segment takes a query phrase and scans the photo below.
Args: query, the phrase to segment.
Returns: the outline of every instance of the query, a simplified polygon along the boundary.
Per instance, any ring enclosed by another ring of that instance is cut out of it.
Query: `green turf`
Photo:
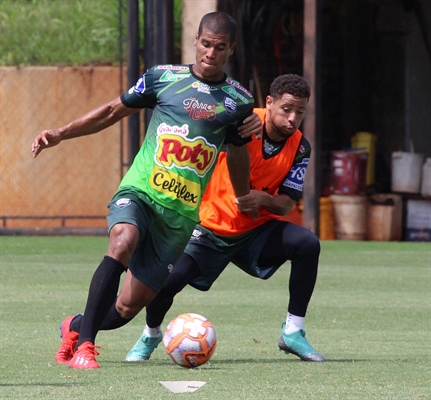
[[[323,242],[318,282],[310,305],[306,323],[307,336],[312,345],[327,357],[327,363],[306,363],[278,351],[277,343],[287,304],[289,267],[284,265],[270,281],[263,282],[248,276],[231,266],[224,272],[211,291],[204,293],[188,288],[179,295],[167,319],[183,312],[197,312],[212,320],[218,335],[218,346],[210,363],[194,370],[187,370],[173,364],[160,346],[146,364],[125,363],[124,357],[142,331],[143,314],[119,330],[99,333],[97,344],[104,347],[98,359],[102,369],[86,371],[69,369],[52,361],[60,342],[58,326],[64,317],[83,310],[90,278],[105,251],[107,239],[100,237],[3,237],[0,244],[0,399],[215,399],[431,399],[431,266],[431,243],[347,242],[339,241]],[[158,382],[170,380],[200,380],[208,383],[194,393],[172,394]]]

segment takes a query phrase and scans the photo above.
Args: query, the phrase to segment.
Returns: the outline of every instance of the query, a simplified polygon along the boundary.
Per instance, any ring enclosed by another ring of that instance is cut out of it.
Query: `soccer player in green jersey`
[[[99,330],[116,329],[126,324],[155,297],[165,281],[172,266],[183,251],[198,219],[199,206],[221,148],[225,143],[228,147],[229,174],[238,197],[249,193],[249,158],[246,143],[250,140],[247,136],[260,132],[260,120],[252,117],[253,97],[241,84],[226,75],[223,69],[235,46],[236,22],[224,12],[214,12],[203,16],[195,38],[196,60],[193,65],[156,65],[149,69],[128,92],[60,128],[42,131],[33,142],[32,151],[35,158],[44,149],[57,145],[63,140],[95,133],[146,107],[153,109],[153,114],[147,130],[144,142],[131,167],[122,180],[118,189],[108,206],[109,245],[105,256],[93,276],[84,313],[66,318],[60,326],[62,342],[56,356],[56,362],[66,363],[72,368],[88,369],[97,368],[95,339]],[[126,271],[126,278],[117,296],[121,274]],[[251,209],[241,209],[242,212],[256,213]],[[239,126],[248,121],[247,128]]]

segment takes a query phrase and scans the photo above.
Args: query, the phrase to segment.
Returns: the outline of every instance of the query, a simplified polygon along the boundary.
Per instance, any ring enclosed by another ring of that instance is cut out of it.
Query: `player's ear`
[[[236,46],[236,42],[235,42],[231,44],[230,47],[230,51],[229,56],[230,56],[232,55],[234,51]]]
[[[266,97],[266,108],[271,108],[272,104],[273,104],[273,100],[272,96],[268,95]]]
[[[196,46],[199,38],[198,33],[196,33],[195,36],[194,42],[194,46]]]

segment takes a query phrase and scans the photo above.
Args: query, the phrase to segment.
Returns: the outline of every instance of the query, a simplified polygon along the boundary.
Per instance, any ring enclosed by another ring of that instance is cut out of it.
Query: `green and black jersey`
[[[191,65],[156,65],[148,70],[137,82],[135,86],[121,96],[123,104],[131,108],[153,108],[153,114],[146,133],[144,142],[132,165],[120,184],[120,189],[135,188],[148,194],[154,201],[195,221],[199,221],[198,212],[202,196],[210,178],[222,144],[230,143],[241,146],[250,140],[241,138],[237,133],[237,129],[244,119],[252,113],[254,101],[252,95],[236,81],[225,75],[223,80],[215,82],[202,80],[193,73]]]

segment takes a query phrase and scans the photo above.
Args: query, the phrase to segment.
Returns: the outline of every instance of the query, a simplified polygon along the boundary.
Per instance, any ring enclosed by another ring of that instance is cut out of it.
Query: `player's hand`
[[[239,134],[242,138],[251,137],[252,135],[256,135],[256,139],[260,139],[262,135],[262,123],[259,117],[256,113],[253,113],[252,115],[248,117],[243,121],[243,125],[242,125],[238,128],[238,132]]]
[[[41,151],[46,148],[52,147],[59,144],[62,139],[60,132],[57,130],[44,130],[35,138],[32,144],[31,149],[34,158],[38,156]]]
[[[236,202],[238,206],[241,210],[244,210],[249,212],[251,210],[256,210],[261,206],[262,206],[264,199],[267,195],[267,193],[263,191],[255,190],[250,190],[250,192],[246,195],[239,197],[236,198]]]
[[[253,220],[254,220],[260,216],[258,209],[262,204],[263,198],[266,194],[265,192],[252,190],[249,193],[249,194],[236,198],[236,203],[238,208],[240,212],[245,213],[249,213]]]
[[[246,208],[242,207],[237,204],[238,209],[242,214],[249,215],[253,221],[254,221],[261,216],[258,210],[256,209]]]

